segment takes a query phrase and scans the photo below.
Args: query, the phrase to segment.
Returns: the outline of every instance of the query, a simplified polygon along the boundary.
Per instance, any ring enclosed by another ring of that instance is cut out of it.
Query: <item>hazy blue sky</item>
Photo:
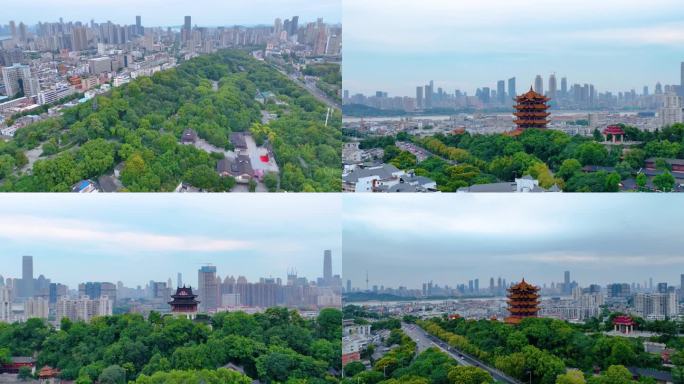
[[[481,287],[488,287],[490,277],[502,277],[510,281],[519,281],[522,277],[539,285],[563,280],[563,270],[570,270],[572,279],[583,285],[613,282],[642,282],[650,277],[679,286],[679,275],[684,272],[684,242],[682,224],[684,213],[684,197],[669,195],[601,194],[419,194],[408,196],[357,195],[344,195],[343,212],[343,280],[351,279],[354,287],[365,288],[365,275],[368,270],[370,285],[419,287],[428,280],[452,286],[479,277]]]
[[[41,21],[58,21],[59,17],[63,17],[65,21],[73,20],[86,21],[93,19],[98,22],[109,21],[122,24],[135,24],[135,15],[140,15],[144,26],[157,26],[182,25],[184,15],[191,15],[193,24],[202,26],[271,24],[277,16],[283,19],[290,18],[294,15],[300,16],[300,21],[315,21],[319,16],[330,22],[341,22],[341,0],[252,0],[248,1],[240,0],[90,0],[28,0],[26,1],[5,1],[2,7],[3,11],[0,23],[7,24],[10,20],[21,21],[31,25]]]
[[[488,86],[496,89],[496,80],[517,76],[517,90],[528,89],[537,74],[544,76],[546,88],[549,74],[555,72],[560,86],[560,77],[567,76],[569,83],[594,83],[598,90],[624,90],[635,88],[639,93],[645,84],[652,91],[657,80],[667,84],[679,84],[680,61],[684,61],[684,10],[681,0],[574,0],[480,0],[476,1],[432,0],[344,0],[343,5],[345,30],[343,79],[345,88],[353,92],[373,93],[382,89],[393,95],[415,96],[415,87],[431,80],[451,93],[456,89],[464,90],[472,95],[477,87]]]
[[[68,284],[71,288],[84,281],[121,281],[130,286],[143,285],[150,280],[165,281],[171,277],[175,285],[177,272],[182,272],[186,283],[196,285],[198,268],[205,263],[215,264],[218,275],[245,275],[250,281],[269,276],[285,278],[288,269],[295,268],[300,275],[312,279],[322,276],[324,249],[331,249],[333,253],[333,273],[341,273],[340,196],[326,194],[196,194],[190,195],[168,194],[103,194],[86,196],[67,194],[4,194],[0,208],[0,273],[5,277],[21,277],[21,255],[32,255],[34,259],[34,277],[43,274],[54,281]]]

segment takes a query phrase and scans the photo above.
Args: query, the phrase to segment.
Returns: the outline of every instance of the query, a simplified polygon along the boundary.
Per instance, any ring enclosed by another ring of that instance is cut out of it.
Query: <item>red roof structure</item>
[[[46,379],[58,377],[61,372],[59,369],[53,368],[49,366],[45,366],[39,371],[38,375],[40,379]]]
[[[614,331],[626,334],[630,334],[634,331],[634,327],[636,324],[630,316],[623,315],[619,315],[613,319]]]
[[[617,125],[610,125],[605,128],[604,127],[603,134],[620,135],[624,135],[625,133],[621,126]]]
[[[603,129],[603,133],[606,137],[606,142],[610,138],[613,143],[624,143],[624,137],[625,133],[622,127],[618,125],[610,125]]]
[[[550,99],[536,92],[530,87],[529,91],[521,95],[516,97],[516,105],[513,107],[517,110],[513,114],[515,117],[514,122],[519,129],[534,128],[545,128],[549,122],[548,117],[551,114],[546,111],[550,107],[546,104]]]
[[[537,317],[540,302],[538,291],[541,289],[528,283],[523,278],[521,282],[508,288],[508,311],[510,312],[510,316],[505,319],[505,322],[509,324],[517,324],[523,319],[527,317]]]
[[[616,316],[613,320],[613,324],[624,325],[635,325],[635,324],[631,317],[624,315],[619,315],[621,316]]]

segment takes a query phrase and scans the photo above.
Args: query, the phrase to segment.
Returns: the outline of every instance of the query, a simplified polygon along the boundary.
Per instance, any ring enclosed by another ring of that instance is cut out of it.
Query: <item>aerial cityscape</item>
[[[341,362],[341,245],[339,218],[341,203],[332,195],[257,195],[241,194],[229,199],[227,194],[190,195],[188,199],[176,194],[111,194],[92,200],[73,194],[8,194],[0,213],[2,249],[0,279],[0,381],[14,383],[30,379],[54,382],[187,382],[191,380],[238,383],[286,381],[292,377],[336,380]],[[295,216],[303,219],[285,226],[279,225]],[[279,369],[285,363],[290,369]]]
[[[684,384],[684,260],[682,236],[684,177],[684,8],[679,0],[476,0],[229,0],[30,0],[0,6],[0,335],[0,384]]]
[[[681,11],[669,0],[658,0],[659,8],[637,2],[557,2],[554,7],[541,7],[532,2],[514,3],[497,0],[486,0],[478,4],[433,0],[434,8],[408,3],[394,8],[385,0],[370,2],[350,0],[343,5],[349,22],[344,62],[343,123],[344,134],[342,188],[348,192],[678,192],[684,190],[682,131],[684,122],[684,52],[682,46]],[[378,9],[388,9],[390,22],[369,20]],[[412,27],[399,31],[394,25],[403,22]],[[535,24],[520,15],[535,15]],[[431,24],[413,22],[417,20],[431,20]],[[610,21],[603,17],[604,11],[611,14]]]
[[[216,26],[191,15],[177,16],[175,24],[148,26],[143,15],[131,14],[125,24],[93,19],[41,21],[34,24],[12,19],[0,25],[0,191],[76,192],[157,191],[173,192],[238,191],[340,191],[339,173],[342,26],[338,23],[327,23],[322,18],[278,17],[267,25],[259,23],[263,16],[248,24]]]
[[[641,199],[634,194],[615,197],[606,195],[529,197],[500,198],[495,195],[435,195],[430,198],[394,198],[390,200],[356,196],[346,198],[343,218],[344,330],[342,359],[346,377],[362,380],[377,376],[404,380],[415,375],[431,382],[440,382],[435,369],[450,378],[476,376],[476,382],[535,383],[602,382],[618,376],[625,384],[637,379],[676,383],[682,372],[682,317],[684,306],[684,263],[674,229],[668,229],[683,212],[665,199]],[[643,203],[644,210],[630,210],[637,201]]]

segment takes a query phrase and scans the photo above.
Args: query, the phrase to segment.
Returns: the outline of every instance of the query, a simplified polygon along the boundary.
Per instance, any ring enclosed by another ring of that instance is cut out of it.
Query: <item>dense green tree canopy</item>
[[[198,378],[196,382],[232,382],[241,383],[255,379],[265,382],[283,382],[293,379],[306,379],[335,380],[330,373],[341,371],[341,311],[334,309],[323,309],[316,320],[306,320],[294,311],[283,308],[271,308],[262,313],[249,315],[242,312],[218,313],[210,318],[211,328],[207,323],[168,316],[151,315],[146,319],[139,315],[129,314],[95,318],[90,323],[63,321],[59,331],[36,318],[23,323],[0,324],[0,345],[5,346],[0,355],[37,355],[37,367],[48,365],[60,369],[62,378],[82,382],[118,383],[139,380],[140,383],[183,382],[184,378]],[[239,375],[232,371],[217,369],[228,364],[241,367],[247,376]]]
[[[325,127],[327,107],[316,100],[303,89],[268,65],[252,58],[248,53],[237,50],[225,50],[214,54],[201,56],[182,63],[176,68],[137,79],[93,100],[66,110],[62,116],[41,121],[18,130],[13,141],[0,143],[0,189],[7,191],[67,191],[77,181],[112,173],[116,164],[125,163],[121,180],[127,191],[171,191],[181,182],[191,180],[212,191],[231,189],[233,181],[223,182],[208,173],[214,172],[219,158],[191,145],[182,145],[179,141],[183,131],[190,128],[219,151],[230,149],[229,136],[231,132],[245,132],[259,126],[262,109],[274,114],[278,117],[265,126],[268,136],[259,136],[260,142],[267,138],[286,181],[280,188],[290,191],[339,191],[341,187],[340,175],[341,117],[339,111],[334,111]],[[27,162],[25,151],[41,146],[43,156],[26,172],[20,170]],[[258,90],[272,92],[278,101],[261,104],[254,99]],[[212,82],[216,82],[218,89],[212,91]]]

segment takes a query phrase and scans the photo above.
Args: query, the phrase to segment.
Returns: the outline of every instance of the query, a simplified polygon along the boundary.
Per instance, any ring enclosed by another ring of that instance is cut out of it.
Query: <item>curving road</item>
[[[410,338],[416,342],[418,353],[419,353],[430,347],[436,347],[457,361],[458,365],[471,366],[476,366],[486,371],[498,382],[512,384],[521,384],[519,381],[488,365],[481,361],[461,352],[439,339],[430,335],[417,325],[412,324],[402,323],[402,329]]]
[[[334,109],[341,110],[341,105],[336,102],[330,98],[314,84],[309,84],[302,81],[294,74],[289,74],[274,64],[270,63],[271,67],[275,69],[303,88],[307,90],[312,96],[321,102]]]

